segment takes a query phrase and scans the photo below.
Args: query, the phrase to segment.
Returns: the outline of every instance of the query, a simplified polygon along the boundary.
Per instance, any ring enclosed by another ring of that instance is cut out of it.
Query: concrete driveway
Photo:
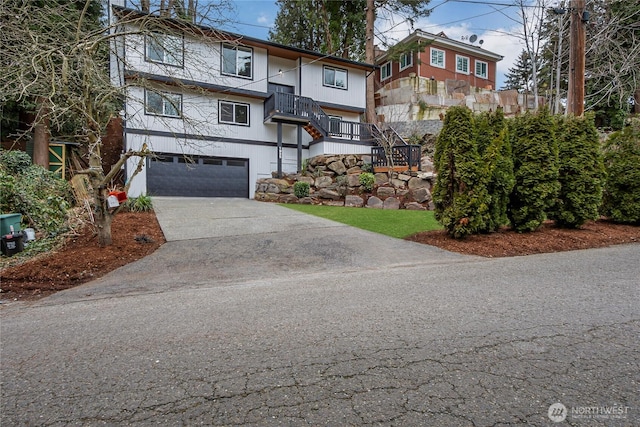
[[[503,259],[465,257],[355,229],[297,213],[278,206],[244,200],[160,199],[154,202],[169,242],[149,257],[117,270],[105,278],[34,303],[0,307],[0,372],[0,425],[167,425],[334,426],[341,425],[414,426],[582,425],[640,426],[640,352],[637,347],[640,330],[640,245]]]

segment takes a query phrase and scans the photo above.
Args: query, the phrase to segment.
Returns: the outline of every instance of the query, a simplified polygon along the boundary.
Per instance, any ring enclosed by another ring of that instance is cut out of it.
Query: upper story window
[[[444,68],[445,68],[445,52],[446,51],[435,48],[431,48],[430,53],[431,51],[431,57],[430,64],[435,67]]]
[[[156,33],[148,34],[145,38],[145,43],[146,47],[145,52],[145,59],[148,61],[161,63],[169,65],[182,67],[184,60],[184,45],[182,37]]]
[[[469,74],[469,58],[464,56],[456,55],[456,71],[460,73]]]
[[[227,45],[223,45],[222,60],[222,74],[235,76],[245,78],[252,78],[252,62],[253,50],[247,47]]]
[[[488,64],[489,63],[477,60],[475,62],[475,75],[478,77],[485,78],[485,80],[488,76]]]
[[[347,76],[348,78],[347,70],[340,69],[328,66],[324,66],[323,72],[324,74],[324,85],[327,86],[342,89],[347,89]]]
[[[163,92],[155,92],[146,90],[145,93],[145,113],[147,114],[179,118],[182,114],[182,95],[173,93]]]
[[[412,66],[413,64],[413,55],[410,51],[409,53],[404,53],[401,55],[399,60],[400,70],[401,71]]]
[[[249,104],[240,103],[224,101],[219,101],[219,123],[231,124],[247,126],[250,126],[249,115],[250,108]]]
[[[382,65],[380,69],[381,75],[381,80],[385,80],[392,76],[392,63],[389,61]]]

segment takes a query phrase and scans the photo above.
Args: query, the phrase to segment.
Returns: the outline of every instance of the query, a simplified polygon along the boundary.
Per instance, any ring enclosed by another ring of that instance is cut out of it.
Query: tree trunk
[[[375,64],[374,32],[375,16],[375,0],[367,0],[366,17],[366,36],[365,47],[366,63]],[[368,123],[377,124],[378,122],[375,107],[375,72],[371,71],[368,75],[366,82],[366,117]]]
[[[634,111],[636,114],[640,114],[640,88],[639,88],[635,91],[634,96],[634,102],[635,100],[634,107]]]
[[[37,102],[37,110],[34,124],[33,133],[34,150],[33,153],[33,163],[42,166],[48,170],[49,166],[49,128],[48,107],[45,100],[40,98]]]
[[[100,192],[100,195],[96,195],[96,199],[100,201],[94,212],[94,220],[98,235],[98,242],[101,247],[108,246],[112,244],[111,226],[113,215],[108,211],[106,203],[105,190],[93,190]]]

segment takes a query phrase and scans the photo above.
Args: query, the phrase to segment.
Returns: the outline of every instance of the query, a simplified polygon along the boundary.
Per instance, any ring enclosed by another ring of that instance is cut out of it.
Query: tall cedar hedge
[[[490,197],[488,208],[488,213],[483,231],[488,232],[497,231],[500,227],[508,224],[507,209],[510,194],[515,183],[511,145],[506,121],[502,109],[499,109],[495,112],[489,112],[480,114],[474,117],[477,145],[483,164],[483,174],[486,180],[487,191]]]
[[[509,199],[508,215],[512,226],[518,232],[533,231],[540,227],[546,218],[546,213],[554,204],[559,191],[558,170],[558,150],[554,130],[554,123],[546,107],[536,114],[528,113],[517,117],[510,122],[510,130],[513,154],[515,178],[515,185]]]
[[[486,218],[488,214],[489,197],[486,188],[485,179],[483,174],[481,158],[478,153],[471,111],[465,107],[451,107],[446,114],[443,127],[436,141],[434,160],[435,166],[438,173],[432,196],[435,206],[435,217],[446,229],[450,235],[456,238],[460,238],[486,229]]]
[[[584,117],[558,117],[556,133],[558,142],[559,178],[560,188],[556,204],[552,210],[551,215],[558,226],[569,228],[578,228],[588,220],[596,220],[599,216],[599,208],[601,204],[604,180],[604,169],[599,136],[596,129],[593,115],[589,114]]]
[[[604,162],[607,176],[603,201],[603,213],[616,222],[640,224],[640,119],[633,119],[630,125],[611,135],[605,145],[604,156]]]

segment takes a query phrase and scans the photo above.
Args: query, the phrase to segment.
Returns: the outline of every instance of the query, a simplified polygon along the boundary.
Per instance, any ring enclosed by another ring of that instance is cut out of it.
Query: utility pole
[[[365,33],[366,37],[365,44],[365,48],[366,62],[370,64],[375,64],[375,58],[374,36],[375,14],[375,0],[367,0],[366,17],[366,28]],[[378,120],[375,110],[375,79],[376,73],[373,71],[367,75],[366,82],[366,119],[368,123],[377,124]]]
[[[588,14],[585,10],[585,0],[572,0],[570,4],[570,39],[569,74],[567,108],[567,114],[572,114],[576,116],[582,116],[584,112],[585,70],[585,22],[588,21]]]

